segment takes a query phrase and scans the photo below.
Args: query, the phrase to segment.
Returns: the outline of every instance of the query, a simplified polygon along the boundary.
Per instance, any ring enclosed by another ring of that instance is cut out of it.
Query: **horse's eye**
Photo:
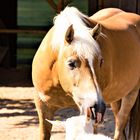
[[[68,63],[68,65],[71,70],[75,69],[78,65],[76,60],[69,60]]]

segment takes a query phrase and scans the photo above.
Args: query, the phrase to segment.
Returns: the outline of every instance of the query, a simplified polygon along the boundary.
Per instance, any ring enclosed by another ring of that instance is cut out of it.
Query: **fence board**
[[[119,4],[119,0],[112,0],[114,1],[110,0],[105,0],[103,1],[104,5],[103,3],[104,7],[102,8],[114,7],[112,8],[117,8]]]
[[[3,0],[5,1],[1,1],[0,8],[0,19],[4,26],[1,26],[0,24],[0,28],[3,28],[4,30],[5,27],[9,29],[14,28],[16,28],[17,20],[16,21],[17,17],[17,0]],[[4,58],[2,63],[1,66],[8,67],[15,67],[16,65],[16,41],[17,37],[16,34],[13,34],[9,37],[3,35],[5,38],[5,40],[1,40],[1,41],[5,41],[6,42],[8,40],[9,47],[7,53],[7,54]],[[0,47],[2,47],[3,46],[0,41]],[[2,39],[2,37],[0,34],[0,38]]]
[[[125,11],[136,13],[139,13],[140,15],[140,0],[112,0],[114,1],[110,0],[98,0],[98,3],[101,3],[102,2],[101,6],[103,7],[97,8],[98,9],[112,7],[119,8]],[[101,4],[97,5],[100,6],[100,5]]]
[[[98,0],[88,0],[88,15],[90,16],[94,14],[98,9]]]
[[[138,0],[137,1],[137,13],[140,14],[140,1]]]
[[[125,11],[132,12],[136,13],[137,11],[137,0],[119,0],[119,8],[120,8]]]

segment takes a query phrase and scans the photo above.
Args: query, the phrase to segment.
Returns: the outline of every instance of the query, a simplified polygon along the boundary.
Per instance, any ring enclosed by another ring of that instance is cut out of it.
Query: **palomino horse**
[[[36,93],[35,102],[39,116],[40,134],[40,140],[49,140],[51,128],[51,124],[44,119],[52,119],[55,111],[60,108],[72,106],[76,103],[83,115],[89,107],[94,107],[93,115],[97,121],[101,121],[105,110],[103,99],[107,103],[111,104],[112,109],[114,113],[116,124],[114,138],[116,140],[124,140],[127,138],[124,131],[127,123],[130,119],[129,128],[129,140],[140,140],[140,116],[138,111],[140,111],[140,97],[139,93],[140,85],[140,16],[131,13],[127,13],[118,9],[111,8],[102,10],[98,12],[90,18],[84,15],[75,8],[71,7],[68,7],[56,17],[54,21],[54,25],[47,34],[43,40],[33,60],[32,73],[33,83],[38,92]]]

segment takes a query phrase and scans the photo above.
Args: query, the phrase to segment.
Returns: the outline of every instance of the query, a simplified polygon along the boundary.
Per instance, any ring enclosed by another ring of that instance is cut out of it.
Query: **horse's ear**
[[[93,38],[96,40],[99,36],[101,32],[101,24],[96,24],[96,25],[90,32]]]
[[[74,32],[73,25],[70,25],[66,32],[65,37],[66,42],[68,42],[70,44],[72,41],[74,36]]]

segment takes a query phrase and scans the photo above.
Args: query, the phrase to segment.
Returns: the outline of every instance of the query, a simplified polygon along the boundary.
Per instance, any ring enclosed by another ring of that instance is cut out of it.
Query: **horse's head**
[[[88,108],[92,108],[93,107],[95,109],[94,114],[95,115],[99,121],[102,119],[100,115],[104,113],[105,109],[105,105],[102,99],[98,84],[96,80],[96,76],[94,72],[94,58],[100,54],[99,48],[96,39],[100,30],[100,26],[98,25],[91,29],[85,25],[85,24],[82,19],[81,19],[83,15],[78,15],[75,11],[75,9],[67,9],[59,15],[56,19],[54,27],[54,36],[52,46],[55,48],[54,46],[56,46],[58,50],[57,65],[56,65],[58,72],[58,77],[61,85],[64,90],[71,95],[76,103],[79,107],[82,113],[86,112],[87,107]],[[96,114],[99,114],[96,116],[95,113]]]

